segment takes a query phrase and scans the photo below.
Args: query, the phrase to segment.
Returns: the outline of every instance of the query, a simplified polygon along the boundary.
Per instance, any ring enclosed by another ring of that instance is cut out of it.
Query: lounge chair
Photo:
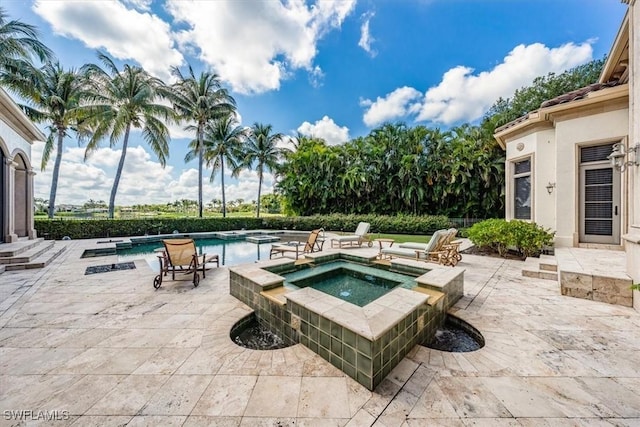
[[[163,276],[166,276],[170,271],[172,275],[172,280],[175,280],[176,269],[180,273],[187,275],[192,275],[192,280],[195,288],[198,286],[200,278],[198,271],[202,271],[202,277],[205,278],[205,266],[209,263],[215,263],[219,268],[219,259],[218,255],[213,255],[207,258],[206,254],[198,255],[195,243],[193,239],[168,239],[163,240],[164,250],[162,254],[158,256],[160,264],[160,273],[155,277],[153,282],[154,288],[158,289],[162,285]]]
[[[347,243],[351,246],[356,245],[361,246],[363,242],[367,241],[370,248],[373,244],[367,235],[369,232],[370,224],[365,222],[360,222],[357,227],[355,233],[352,235],[337,236],[337,237],[331,239],[331,248],[335,247],[336,242],[341,249],[342,245]]]
[[[396,247],[383,248],[381,251],[381,258],[391,259],[394,257],[410,258],[418,260],[433,261],[442,264],[448,265],[447,257],[448,255],[448,250],[444,248],[450,237],[451,233],[449,230],[437,230],[433,235],[428,243],[424,244],[418,243],[404,243]]]
[[[295,253],[295,259],[298,259],[299,255],[312,252],[321,251],[324,243],[324,238],[319,238],[320,232],[324,233],[324,229],[320,228],[321,229],[312,230],[306,242],[293,241],[286,243],[272,245],[270,252],[270,259],[277,254],[284,256],[285,253],[290,252]]]

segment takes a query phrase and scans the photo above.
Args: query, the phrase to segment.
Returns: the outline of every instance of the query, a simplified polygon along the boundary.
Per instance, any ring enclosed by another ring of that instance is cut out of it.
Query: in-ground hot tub
[[[371,258],[339,253],[326,254],[315,253],[306,255],[313,265],[297,265],[291,259],[279,259],[259,264],[243,265],[230,268],[230,286],[231,294],[253,308],[260,323],[280,336],[289,344],[300,343],[309,348],[369,389],[373,390],[416,344],[427,341],[444,322],[445,312],[462,294],[463,269],[453,267],[429,269],[429,264],[401,259],[382,268]],[[355,300],[350,300],[354,293],[359,297]],[[352,285],[358,281],[357,288]]]

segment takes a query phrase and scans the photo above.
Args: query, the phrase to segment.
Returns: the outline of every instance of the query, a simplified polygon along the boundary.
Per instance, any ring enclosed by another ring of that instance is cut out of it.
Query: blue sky
[[[275,131],[291,136],[299,132],[324,138],[334,145],[365,134],[387,120],[445,128],[467,122],[476,123],[499,96],[510,97],[516,89],[530,84],[534,77],[570,68],[607,55],[627,8],[617,0],[345,0],[329,1],[227,0],[205,1],[167,0],[40,1],[4,0],[1,4],[12,18],[38,26],[44,42],[53,49],[64,67],[78,67],[95,60],[98,48],[120,61],[138,64],[170,83],[169,67],[191,64],[197,72],[208,70],[217,73],[236,99],[243,126],[258,122],[272,124]],[[163,170],[138,135],[134,134],[115,204],[156,203],[197,198],[197,164],[183,161],[190,135],[173,126],[169,164]],[[90,199],[107,201],[120,151],[105,147],[83,163],[83,147],[68,139],[63,157],[57,203],[80,204]],[[228,180],[227,199],[255,199],[258,190],[255,172],[245,171],[238,180]],[[35,177],[35,197],[48,198],[53,162]],[[219,176],[204,188],[204,199],[220,198]],[[33,167],[39,169],[42,144],[33,145]],[[273,177],[268,174],[263,191],[272,192]]]

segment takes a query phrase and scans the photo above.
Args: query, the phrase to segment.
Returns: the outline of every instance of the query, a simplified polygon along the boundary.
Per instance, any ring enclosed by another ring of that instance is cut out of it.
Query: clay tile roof
[[[616,86],[623,83],[618,80],[614,80],[606,83],[596,83],[586,86],[545,101],[541,103],[540,108],[543,108],[566,103],[585,98],[589,93]],[[528,119],[531,113],[538,111],[539,110],[532,110],[532,111],[508,123],[497,128],[495,134],[512,127]]]
[[[617,80],[605,83],[595,83],[582,88],[577,89],[573,91],[569,92],[541,103],[540,108],[543,108],[565,103],[577,100],[582,99],[589,93],[594,92],[607,88],[617,86],[620,82]]]

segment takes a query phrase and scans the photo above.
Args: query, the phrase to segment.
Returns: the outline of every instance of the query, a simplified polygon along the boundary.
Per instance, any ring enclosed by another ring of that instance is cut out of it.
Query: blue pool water
[[[342,261],[336,261],[289,273],[282,274],[285,279],[285,286],[292,289],[310,287],[361,307],[365,306],[398,286],[409,288],[415,287],[415,282],[413,277],[370,266],[365,266]]]
[[[214,239],[197,239],[195,240],[199,255],[205,253],[209,255],[219,254],[220,265],[230,266],[262,260],[268,260],[271,243],[258,244],[246,241]],[[137,245],[128,249],[117,249],[118,262],[125,262],[137,259],[145,259],[154,271],[159,271],[159,266],[156,249],[164,247],[161,242],[156,242]]]

